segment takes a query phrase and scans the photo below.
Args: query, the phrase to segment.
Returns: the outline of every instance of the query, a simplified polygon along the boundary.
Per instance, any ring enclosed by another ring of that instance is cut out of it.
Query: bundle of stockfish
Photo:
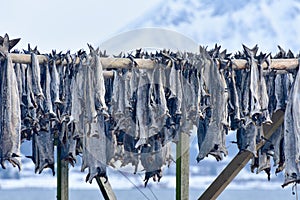
[[[236,130],[238,148],[242,151],[247,150],[254,154],[252,170],[270,172],[270,156],[272,156],[278,172],[285,168],[286,178],[284,185],[299,181],[299,147],[298,140],[300,127],[299,122],[299,74],[297,68],[282,75],[271,69],[264,70],[262,64],[269,66],[270,55],[263,54],[257,55],[258,47],[250,49],[244,46],[244,52],[231,56],[217,46],[209,52],[201,46],[198,54],[163,51],[150,53],[137,50],[135,55],[118,56],[132,60],[127,69],[110,69],[113,77],[104,77],[100,58],[108,56],[89,45],[90,53],[81,50],[74,54],[53,52],[45,55],[48,61],[40,63],[37,57],[40,53],[35,49],[24,50],[22,54],[30,54],[31,64],[12,63],[9,52],[18,40],[9,40],[8,35],[0,38],[1,90],[0,157],[3,168],[6,160],[20,168],[20,145],[23,140],[32,140],[32,158],[37,172],[41,173],[44,168],[49,167],[54,171],[54,139],[62,149],[61,158],[74,165],[77,155],[82,155],[82,171],[88,168],[87,181],[91,182],[95,176],[106,177],[106,165],[114,166],[117,161],[123,166],[130,164],[134,166],[136,173],[140,164],[145,170],[145,186],[149,179],[160,180],[163,165],[169,165],[172,159],[170,148],[171,142],[177,142],[180,134],[188,134],[196,125],[199,150],[198,162],[210,154],[219,161],[226,155],[225,138],[229,130]],[[286,110],[285,122],[267,142],[261,150],[256,151],[256,144],[264,139],[262,124],[271,123],[270,116],[278,109]],[[155,63],[153,67],[141,70],[134,59],[150,59]],[[237,70],[233,68],[232,59],[246,59],[247,65],[246,69]],[[294,57],[290,51],[287,55],[282,49],[275,58]]]

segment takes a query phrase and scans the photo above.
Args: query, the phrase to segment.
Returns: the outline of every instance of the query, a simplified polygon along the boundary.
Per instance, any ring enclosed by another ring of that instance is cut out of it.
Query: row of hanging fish
[[[1,84],[1,117],[0,150],[1,166],[5,167],[4,161],[7,160],[20,168],[20,145],[23,140],[32,140],[32,155],[28,155],[35,164],[35,171],[41,173],[44,168],[51,168],[54,174],[54,141],[57,137],[57,143],[62,152],[61,158],[74,165],[77,155],[82,155],[82,171],[88,168],[87,181],[91,182],[94,177],[99,176],[106,177],[106,165],[114,166],[120,161],[122,167],[130,164],[135,167],[134,174],[141,165],[145,171],[145,186],[150,178],[159,181],[162,176],[162,166],[169,165],[172,160],[170,142],[177,142],[182,134],[190,134],[193,126],[197,127],[199,153],[196,159],[200,161],[210,154],[219,161],[228,154],[224,141],[229,130],[236,130],[238,149],[250,151],[254,154],[251,170],[270,172],[270,156],[272,156],[278,173],[285,168],[286,179],[284,185],[299,181],[299,150],[298,146],[299,128],[299,76],[296,69],[282,75],[274,70],[261,68],[266,62],[269,67],[271,55],[261,54],[257,55],[257,47],[250,49],[244,46],[244,52],[232,56],[225,51],[221,52],[218,46],[209,52],[201,46],[199,54],[162,51],[154,53],[149,53],[137,50],[135,54],[115,56],[129,58],[132,62],[128,69],[108,69],[113,73],[113,77],[104,77],[100,57],[108,57],[89,45],[90,53],[81,50],[75,54],[54,52],[44,55],[48,57],[48,62],[39,63],[37,49],[30,48],[22,53],[31,55],[31,64],[13,64],[8,53],[17,41],[9,39],[7,35],[0,38]],[[256,152],[256,144],[264,139],[262,124],[271,123],[271,115],[278,110],[289,110],[285,114],[285,122],[273,135],[260,150]],[[155,66],[151,69],[141,69],[134,60],[138,58],[154,60]],[[240,70],[233,70],[232,59],[247,59],[247,68]],[[294,58],[291,52],[285,53],[282,49],[274,58]]]
[[[4,169],[6,160],[16,166],[21,167],[20,158],[20,145],[23,140],[32,140],[32,155],[26,156],[32,159],[35,164],[35,172],[41,173],[44,168],[51,168],[54,175],[54,138],[58,138],[57,142],[62,151],[62,159],[68,160],[73,166],[76,159],[76,155],[82,154],[82,171],[87,168],[89,172],[87,178],[90,182],[97,175],[106,177],[106,140],[104,128],[104,118],[107,109],[104,98],[105,92],[104,79],[98,53],[91,48],[91,53],[89,56],[84,52],[79,51],[77,55],[63,54],[58,54],[54,51],[48,55],[48,62],[40,64],[37,55],[40,53],[35,49],[28,48],[24,53],[31,55],[31,63],[26,65],[17,63],[13,65],[9,53],[9,41],[7,34],[1,45],[1,129],[1,164]],[[67,60],[68,65],[56,65],[56,62],[62,59]],[[74,65],[73,59],[80,58],[79,64]]]
[[[273,157],[273,165],[277,166],[276,173],[283,171],[285,168],[285,180],[282,186],[284,187],[290,183],[298,183],[300,179],[299,174],[299,151],[300,143],[298,142],[300,117],[299,100],[300,89],[299,82],[299,68],[285,71],[283,73],[270,68],[270,63],[271,55],[262,54],[256,55],[258,50],[256,45],[252,50],[244,46],[244,52],[234,55],[234,59],[246,59],[248,64],[247,68],[240,70],[232,70],[232,62],[225,62],[230,67],[224,68],[224,72],[229,92],[229,101],[227,105],[229,113],[229,129],[236,130],[238,147],[241,151],[247,150],[253,153],[254,157],[252,160],[251,169],[252,173],[256,168],[256,174],[264,170],[268,175],[268,180],[270,180],[271,162],[271,157]],[[285,111],[284,123],[277,129],[270,139],[264,138],[263,128],[263,124],[272,123],[271,118],[272,114],[279,110]],[[291,51],[287,53],[279,47],[280,52],[273,59],[288,58],[295,58]],[[263,140],[266,140],[264,145],[260,150],[256,151],[256,145]],[[263,69],[262,64],[267,64],[267,69]]]

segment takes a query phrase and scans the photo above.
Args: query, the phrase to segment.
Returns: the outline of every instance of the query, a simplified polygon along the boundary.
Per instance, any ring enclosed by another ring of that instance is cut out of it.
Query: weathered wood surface
[[[116,68],[128,68],[132,65],[132,61],[128,58],[101,58],[101,62],[103,66],[103,68],[107,69]],[[298,59],[271,59],[270,68],[279,70],[296,69],[299,65]],[[22,63],[27,64],[31,63],[31,56],[28,54],[22,54],[10,53],[11,58],[13,62],[18,63]],[[156,65],[155,61],[153,61],[149,59],[134,59],[135,62],[139,68],[151,69]],[[233,64],[233,68],[238,69],[243,69],[247,67],[247,61],[243,59],[234,59],[233,61],[232,59]],[[48,58],[46,56],[42,55],[38,55],[37,57],[40,63],[42,63],[47,62]],[[267,68],[267,64],[263,63],[262,67]],[[62,64],[66,64],[67,62],[62,60]],[[61,61],[57,61],[58,63],[56,64],[61,64]],[[79,59],[78,61],[75,62],[79,62]]]
[[[296,69],[299,65],[298,59],[271,59],[270,66],[271,69],[283,70],[292,69]],[[247,67],[247,61],[243,59],[235,59],[231,61],[233,62],[233,68],[238,69],[243,69]],[[265,61],[262,65],[263,68],[266,69],[268,67],[266,62]]]
[[[106,179],[102,177],[96,177],[97,184],[98,184],[102,194],[105,200],[115,200],[117,199],[114,193],[108,180],[106,182]]]
[[[68,162],[63,160],[61,160],[61,148],[59,144],[57,147],[57,200],[68,200],[69,198],[69,188],[68,183],[69,179],[68,174],[69,176]]]
[[[189,166],[190,154],[189,143],[190,137],[189,135],[185,133],[181,133],[180,136],[178,143],[176,145],[176,200],[188,200],[189,198]]]
[[[128,68],[132,65],[132,61],[128,58],[108,58],[104,57],[100,59],[100,60],[103,66],[103,68],[107,69],[118,68]],[[31,55],[27,54],[22,54],[10,53],[11,60],[15,63],[19,63],[30,64],[31,62]],[[155,66],[155,62],[149,59],[134,59],[134,61],[137,65],[140,68],[147,69],[151,69]],[[39,63],[43,63],[48,61],[47,57],[43,55],[37,55],[37,56]],[[56,64],[60,64],[64,65],[67,64],[66,60],[61,61],[59,59]],[[75,63],[79,64],[79,60],[78,58],[75,62]]]
[[[208,199],[212,200],[217,198],[221,193],[245,166],[248,162],[253,156],[251,152],[247,151],[243,151],[239,153],[233,158],[233,159],[220,174],[208,188],[204,192],[199,199],[200,200],[208,200]],[[257,146],[257,150],[261,148],[265,142],[269,139],[278,127],[283,123],[284,119],[284,112],[281,110],[279,110],[273,114],[272,119],[273,123],[271,124],[264,124],[263,128],[264,134],[265,139],[260,142]]]

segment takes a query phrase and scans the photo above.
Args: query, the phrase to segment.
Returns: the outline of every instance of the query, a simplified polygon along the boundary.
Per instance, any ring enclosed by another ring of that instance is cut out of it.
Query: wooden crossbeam
[[[100,59],[104,69],[121,68],[128,68],[132,65],[132,61],[130,59],[126,58],[102,58]],[[272,69],[281,70],[294,69],[298,68],[299,64],[298,59],[271,59],[270,64],[270,68]],[[31,55],[27,54],[24,54],[10,53],[11,60],[15,63],[19,63],[30,64],[31,62]],[[134,59],[134,60],[139,68],[147,69],[151,69],[156,65],[155,61],[154,61],[150,59]],[[234,70],[235,69],[243,69],[247,67],[247,61],[243,59],[233,59],[232,61]],[[48,61],[47,57],[43,55],[37,55],[37,57],[39,61],[39,63],[43,63]],[[57,64],[67,64],[66,60],[62,60],[64,61],[57,61]],[[266,63],[262,63],[263,68],[267,68],[268,67]],[[79,57],[75,62],[79,63]]]
[[[103,68],[107,69],[124,68],[128,68],[132,65],[132,61],[128,58],[114,58],[102,57],[104,58],[100,58],[100,60],[103,66]],[[17,63],[31,64],[31,55],[29,54],[24,54],[10,53],[10,56],[12,60],[12,62]],[[134,59],[135,62],[139,68],[146,69],[151,69],[155,66],[155,62],[153,60],[147,59]],[[37,60],[38,58],[39,63],[43,63],[48,62],[48,58],[46,56],[42,55],[37,55]],[[55,63],[64,65],[68,64],[66,60],[59,60]],[[80,62],[79,58],[77,58],[75,62],[77,64]]]
[[[253,156],[251,152],[249,151],[242,151],[237,154],[233,159],[220,174],[208,188],[204,192],[199,199],[200,200],[212,200],[217,198],[229,184],[236,176],[245,166]],[[269,139],[276,130],[277,128],[281,126],[284,120],[284,111],[280,110],[278,110],[273,114],[272,119],[273,123],[271,124],[264,124],[263,127],[264,134],[265,140],[261,140],[257,145],[257,150],[261,148],[265,142],[265,141]]]
[[[295,69],[299,66],[299,62],[298,59],[271,59],[270,64],[270,69],[282,70]],[[234,59],[232,60],[233,64],[233,68],[236,69],[243,69],[247,67],[247,60],[241,59]],[[262,65],[262,66],[265,70],[268,66],[266,62],[265,61]]]

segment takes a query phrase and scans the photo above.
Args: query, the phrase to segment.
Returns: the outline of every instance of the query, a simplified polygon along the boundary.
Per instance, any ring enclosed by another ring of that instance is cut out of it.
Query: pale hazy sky
[[[47,53],[54,49],[65,51],[70,50],[74,52],[82,48],[86,49],[88,44],[97,45],[121,32],[125,26],[140,17],[154,6],[158,4],[161,0],[142,1],[134,0],[121,1],[119,0],[83,0],[79,1],[63,0],[49,0],[45,1],[39,0],[2,0],[1,4],[0,19],[0,36],[8,33],[11,38],[21,38],[20,43],[15,47],[18,49],[27,49],[28,42],[33,46],[37,46],[41,53]]]

